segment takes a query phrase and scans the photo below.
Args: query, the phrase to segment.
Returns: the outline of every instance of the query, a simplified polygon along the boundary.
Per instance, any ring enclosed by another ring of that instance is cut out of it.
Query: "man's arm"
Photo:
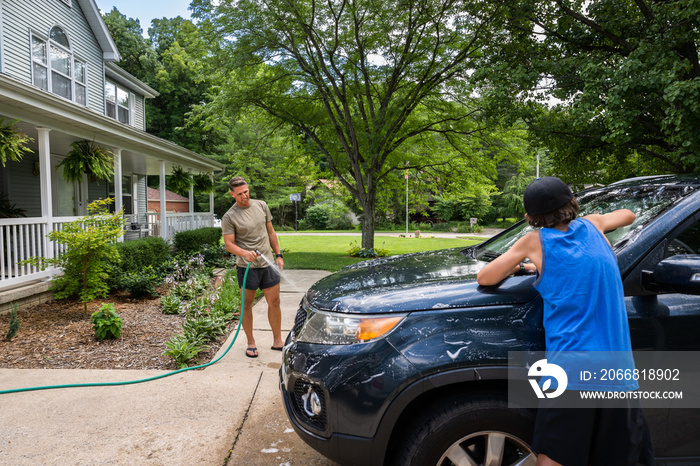
[[[235,238],[235,234],[224,234],[223,237],[225,245],[226,250],[231,253],[237,256],[243,257],[249,262],[254,262],[257,257],[257,253],[254,251],[249,251],[241,248],[234,243]]]
[[[281,251],[276,233],[272,224],[272,222],[267,222],[266,227],[268,235],[271,248],[274,254],[277,255],[281,254]],[[276,257],[276,263],[280,270],[284,268],[284,263],[282,257]]]
[[[507,251],[488,264],[477,273],[477,281],[480,286],[489,286],[497,284],[510,275],[521,271],[520,264],[528,257],[532,263],[524,266],[528,271],[536,271],[541,263],[541,248],[539,244],[539,233],[535,231],[529,233],[520,239]]]

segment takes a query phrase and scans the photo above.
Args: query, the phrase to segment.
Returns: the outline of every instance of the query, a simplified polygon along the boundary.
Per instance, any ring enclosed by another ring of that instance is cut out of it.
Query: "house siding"
[[[27,0],[3,0],[2,7],[2,52],[3,72],[29,84],[32,84],[31,32],[45,40],[52,26],[61,26],[67,35],[75,57],[87,63],[88,108],[104,115],[104,106],[103,53],[78,3],[73,1],[70,7],[60,0],[31,1]]]
[[[134,98],[134,102],[133,109],[134,110],[132,124],[135,127],[145,131],[146,128],[145,123],[145,98],[141,95],[133,94]]]
[[[25,210],[25,217],[40,217],[42,213],[41,210],[41,197],[36,194],[40,192],[40,177],[33,175],[34,167],[34,161],[38,159],[34,156],[26,156],[17,162],[12,162],[12,172],[7,181],[7,189],[11,203],[21,204],[21,208]],[[16,201],[21,199],[21,203]]]

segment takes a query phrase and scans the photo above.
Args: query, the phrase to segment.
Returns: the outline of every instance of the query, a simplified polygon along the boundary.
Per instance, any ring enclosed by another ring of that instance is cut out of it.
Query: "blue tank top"
[[[591,380],[586,385],[577,384],[577,375],[584,369],[600,373],[601,369],[613,369],[612,364],[623,369],[634,370],[629,329],[625,308],[623,288],[617,260],[607,240],[592,223],[584,219],[576,219],[570,223],[566,232],[544,227],[539,232],[543,256],[540,274],[534,285],[544,300],[544,326],[548,358],[555,354],[573,352],[594,352],[587,363],[574,356],[580,361],[565,369],[569,376],[569,388],[580,390],[631,390],[637,388],[637,382],[616,384],[614,388]]]

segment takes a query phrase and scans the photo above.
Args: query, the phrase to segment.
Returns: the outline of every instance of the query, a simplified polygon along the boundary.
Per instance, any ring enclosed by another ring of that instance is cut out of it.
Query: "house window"
[[[87,76],[86,63],[74,57],[66,34],[60,27],[53,27],[50,32],[48,41],[32,34],[32,73],[34,85],[84,106],[87,106]]]
[[[130,124],[130,92],[111,82],[106,82],[105,92],[106,106],[106,115],[119,121],[126,124]]]

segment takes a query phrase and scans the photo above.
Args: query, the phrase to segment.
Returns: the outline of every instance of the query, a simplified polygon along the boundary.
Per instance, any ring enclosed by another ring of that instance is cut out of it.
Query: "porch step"
[[[0,314],[9,313],[12,309],[14,304],[20,309],[37,304],[43,303],[53,299],[53,293],[49,291],[50,281],[46,280],[22,285],[17,287],[0,291]]]

